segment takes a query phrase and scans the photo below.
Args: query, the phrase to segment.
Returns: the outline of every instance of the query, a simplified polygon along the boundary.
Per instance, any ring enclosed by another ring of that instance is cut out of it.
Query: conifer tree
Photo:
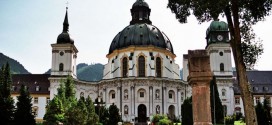
[[[224,111],[221,100],[219,96],[218,90],[216,82],[216,78],[214,76],[210,83],[210,100],[211,110],[212,122],[215,123],[214,118],[214,108],[215,110],[215,115],[216,123],[223,123],[224,117]],[[215,98],[215,102],[214,101]],[[214,106],[215,103],[215,107]]]
[[[64,109],[62,103],[60,98],[59,100],[59,96],[58,98],[57,96],[52,99],[54,100],[51,100],[47,106],[46,105],[47,110],[46,114],[45,114],[43,119],[45,120],[44,123],[46,125],[56,125],[60,123],[63,123],[64,121]]]
[[[116,125],[120,120],[121,122],[121,118],[119,114],[119,110],[116,105],[112,104],[111,106],[110,104],[109,111],[109,123],[113,124],[111,125]]]
[[[80,98],[76,105],[74,105],[68,109],[69,110],[65,113],[66,121],[66,125],[85,125],[87,122],[87,118],[88,112],[85,104],[85,100],[82,96],[82,98]]]
[[[99,119],[98,115],[95,113],[95,108],[93,103],[90,97],[88,95],[88,99],[87,97],[85,104],[86,102],[86,107],[88,112],[87,119],[87,124],[90,125],[94,125],[98,123]]]
[[[271,125],[272,124],[272,120],[270,112],[271,110],[270,103],[268,102],[269,100],[265,98],[263,103],[263,107],[264,111],[267,124],[267,125]]]
[[[258,122],[258,125],[264,125],[265,119],[265,115],[263,107],[261,103],[262,102],[258,102],[255,108]]]
[[[182,107],[182,112],[181,110],[182,116],[182,124],[187,125],[193,125],[193,121],[192,106],[192,97],[185,99],[183,103],[181,109]]]
[[[67,99],[70,98],[75,98],[75,92],[74,87],[75,89],[74,82],[71,76],[68,76],[65,82],[64,81],[65,87],[65,96]]]
[[[265,98],[263,104],[260,103],[262,102],[258,102],[255,108],[258,122],[258,125],[271,125],[271,119],[270,110],[270,106],[268,104],[268,100],[266,99]]]
[[[26,86],[22,85],[21,84],[20,93],[20,94],[18,98],[17,97],[18,101],[17,104],[16,102],[17,108],[14,115],[14,124],[17,125],[23,125],[21,124],[30,125],[36,125],[34,115],[32,113],[32,105],[31,100],[32,102],[32,97],[30,95]]]
[[[0,69],[0,124],[3,125],[10,125],[12,123],[14,116],[14,101],[12,97],[11,96],[11,83],[12,83],[11,79],[10,68],[8,63]]]

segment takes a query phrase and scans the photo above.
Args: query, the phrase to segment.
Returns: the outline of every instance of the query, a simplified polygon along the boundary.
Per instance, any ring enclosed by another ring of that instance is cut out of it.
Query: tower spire
[[[68,16],[68,7],[66,7],[66,11],[65,18],[63,24],[63,32],[68,32],[69,30]]]

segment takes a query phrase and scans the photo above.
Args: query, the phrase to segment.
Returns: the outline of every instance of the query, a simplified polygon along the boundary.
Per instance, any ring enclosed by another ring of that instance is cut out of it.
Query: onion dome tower
[[[68,8],[66,8],[66,12],[65,17],[63,24],[63,30],[61,34],[59,34],[59,36],[57,38],[57,44],[62,44],[67,43],[74,44],[74,40],[70,38],[70,36],[68,32],[69,32],[69,28],[68,15],[68,11],[67,13]]]
[[[206,49],[208,52],[210,56],[210,66],[213,73],[215,77],[218,90],[221,101],[222,99],[222,104],[225,108],[226,110],[226,114],[229,115],[233,114],[234,104],[233,99],[234,95],[233,88],[233,76],[231,58],[231,49],[229,41],[229,37],[228,24],[222,21],[212,21],[208,29],[207,28],[206,36],[207,44]]]
[[[78,51],[75,45],[74,44],[74,40],[72,39],[71,38],[68,32],[69,32],[68,11],[67,13],[68,8],[66,8],[66,12],[63,24],[63,30],[61,34],[57,37],[57,43],[53,44],[51,44],[52,48],[52,62],[51,75],[54,76],[65,76],[69,75],[75,78],[76,78],[76,60]]]
[[[214,43],[223,42],[228,43],[229,41],[228,28],[228,24],[222,21],[212,21],[209,27],[206,32],[206,36],[207,46],[210,44]]]
[[[174,69],[179,69],[178,66],[174,62],[175,54],[171,43],[168,37],[161,31],[157,27],[153,25],[150,19],[150,14],[151,10],[148,4],[143,0],[138,0],[132,5],[132,9],[130,10],[132,18],[129,25],[127,26],[115,36],[111,43],[107,56],[110,63],[111,64],[105,65],[104,76],[105,79],[109,78],[122,77],[137,77],[154,76],[175,78],[179,79],[179,71],[175,71],[175,75],[173,75]],[[143,65],[151,65],[141,71],[145,74],[140,76],[139,65],[139,59],[140,55],[144,56],[145,62]],[[161,63],[162,64],[168,65],[167,69],[164,69],[165,66],[155,67],[156,60]],[[122,66],[123,62],[124,55],[128,57],[127,67]],[[118,67],[121,69],[116,69],[112,67]],[[158,68],[162,71],[157,71]],[[160,62],[159,58],[155,58],[160,56]]]

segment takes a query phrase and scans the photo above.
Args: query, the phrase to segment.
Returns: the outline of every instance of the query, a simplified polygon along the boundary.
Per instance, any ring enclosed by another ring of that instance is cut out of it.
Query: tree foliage
[[[90,97],[88,97],[85,101],[85,98],[81,97],[78,101],[75,96],[74,83],[73,79],[69,76],[64,82],[60,84],[59,88],[56,90],[58,91],[54,98],[50,102],[47,106],[47,111],[44,117],[45,122],[43,122],[47,125],[56,125],[60,123],[63,123],[69,125],[95,125],[97,124],[99,120],[97,114],[96,116],[94,105]]]
[[[268,102],[266,98],[263,103],[262,105],[261,102],[258,102],[255,108],[257,116],[258,121],[258,125],[270,125],[272,124],[270,112],[270,106],[268,106]]]
[[[3,125],[9,125],[13,121],[14,115],[14,101],[12,97],[11,96],[10,89],[11,91],[11,83],[12,83],[11,79],[10,68],[8,62],[5,66],[4,64],[0,70],[0,124]]]
[[[58,97],[54,97],[49,103],[47,106],[46,105],[47,110],[46,114],[45,114],[43,119],[45,120],[44,124],[47,125],[57,125],[59,123],[63,123],[64,121],[64,109],[61,101]]]
[[[68,111],[72,107],[77,105],[77,101],[75,97],[74,83],[72,77],[70,76],[68,76],[64,82],[59,84],[61,85],[59,87],[57,90],[58,92],[56,96],[50,102],[47,106],[47,111],[44,117],[45,123],[47,125],[54,125],[60,123],[60,122],[63,123],[67,120],[65,116],[65,115]]]
[[[226,17],[230,33],[230,42],[233,53],[234,60],[237,73],[237,77],[240,89],[244,107],[245,111],[245,118],[246,124],[255,125],[257,124],[256,113],[254,109],[253,99],[250,89],[249,91],[250,85],[248,84],[248,80],[246,76],[246,68],[252,68],[254,64],[263,50],[260,41],[254,42],[255,34],[253,33],[252,26],[258,22],[264,20],[266,16],[270,15],[272,6],[272,1],[270,0],[213,0],[169,0],[168,6],[174,14],[175,13],[177,19],[182,23],[187,23],[187,17],[193,14],[197,19],[201,23],[205,21],[209,21],[213,19],[217,20],[219,15]]]
[[[88,111],[87,120],[87,124],[90,125],[94,125],[98,123],[99,119],[98,115],[95,113],[95,108],[93,103],[90,97],[88,96],[85,102],[86,103],[87,113]]]
[[[88,112],[85,104],[85,100],[86,99],[82,98],[78,100],[77,104],[69,108],[65,114],[66,120],[66,124],[69,125],[85,125],[87,122]]]
[[[18,101],[17,104],[16,102],[17,108],[14,115],[14,124],[17,125],[25,124],[28,125],[36,125],[35,118],[35,117],[32,112],[32,97],[30,95],[28,90],[26,86],[22,85],[21,84],[20,93],[20,94],[18,98],[17,97]]]
[[[121,118],[119,114],[119,110],[116,105],[112,104],[111,106],[110,104],[109,111],[109,123],[114,124],[112,125],[116,125],[120,120],[121,122]]]
[[[219,98],[218,88],[217,86],[215,77],[214,76],[212,81],[211,79],[210,86],[210,98],[211,110],[212,122],[215,123],[214,118],[214,108],[215,110],[215,115],[216,123],[223,123],[224,117],[224,112],[227,112],[225,111],[224,111],[220,97]],[[215,108],[214,106],[215,103]],[[215,98],[215,102],[214,100]]]
[[[193,125],[193,120],[192,105],[192,97],[185,99],[181,107],[182,111],[181,110],[182,118],[182,124],[187,125]]]

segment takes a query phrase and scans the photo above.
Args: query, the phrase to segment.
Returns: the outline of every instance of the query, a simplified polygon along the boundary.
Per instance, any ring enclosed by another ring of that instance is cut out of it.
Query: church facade
[[[153,25],[149,18],[151,9],[149,7],[147,3],[141,0],[137,0],[133,5],[131,11],[132,19],[129,26],[127,26],[115,36],[109,48],[109,53],[107,54],[108,62],[104,67],[103,78],[100,82],[89,82],[77,80],[76,73],[76,60],[78,51],[74,43],[74,40],[70,38],[68,18],[67,11],[63,25],[63,32],[57,37],[57,43],[51,44],[52,48],[52,61],[51,76],[49,77],[50,85],[50,100],[54,97],[61,82],[67,75],[71,75],[76,80],[76,94],[77,98],[90,96],[93,100],[98,99],[107,107],[114,104],[118,107],[123,120],[127,121],[146,122],[153,114],[166,114],[171,118],[181,118],[181,104],[186,97],[185,90],[188,85],[180,77],[180,68],[175,62],[175,54],[171,43],[168,37],[155,26]]]

